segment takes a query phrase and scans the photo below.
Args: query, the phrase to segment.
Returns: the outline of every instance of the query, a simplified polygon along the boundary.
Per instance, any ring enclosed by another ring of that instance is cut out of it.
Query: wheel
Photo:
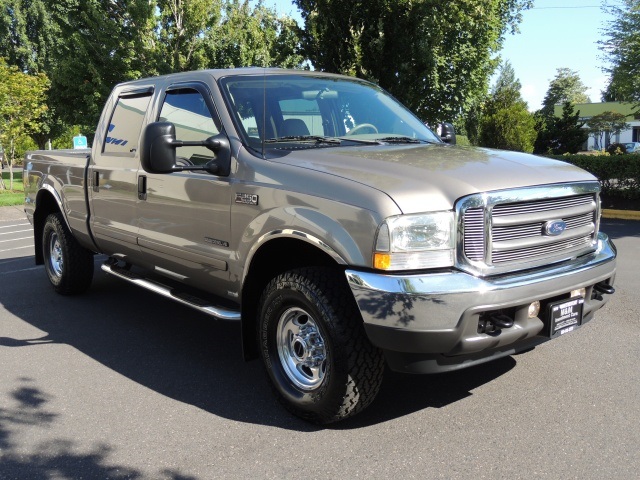
[[[263,362],[277,397],[288,410],[305,419],[320,424],[335,422],[356,414],[371,403],[379,391],[384,369],[383,353],[369,342],[364,331],[360,314],[344,280],[334,270],[314,268],[290,271],[276,277],[266,287],[260,300],[258,326],[258,334]]]
[[[363,123],[358,125],[352,129],[348,132],[347,131],[347,135],[353,135],[357,133],[362,133],[359,131],[368,129],[373,131],[371,132],[377,134],[378,132],[377,128],[372,124],[368,123]]]
[[[43,250],[45,267],[50,281],[56,292],[65,295],[81,293],[88,289],[92,281],[94,266],[93,253],[80,245],[70,232],[60,213],[53,213],[47,217],[43,231]]]

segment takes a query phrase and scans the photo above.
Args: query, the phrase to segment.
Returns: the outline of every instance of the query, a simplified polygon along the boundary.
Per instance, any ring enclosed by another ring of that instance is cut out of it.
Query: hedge
[[[601,184],[602,194],[614,197],[619,197],[627,199],[640,199],[640,154],[624,154],[622,155],[575,155],[549,156],[549,157],[564,161],[575,165],[588,171],[598,178]]]

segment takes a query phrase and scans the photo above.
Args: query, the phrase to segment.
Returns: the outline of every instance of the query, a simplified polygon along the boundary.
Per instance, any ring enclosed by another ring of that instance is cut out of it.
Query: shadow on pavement
[[[259,361],[246,363],[241,359],[240,324],[213,321],[209,317],[108,276],[97,269],[91,289],[82,296],[66,297],[55,294],[48,282],[42,268],[33,269],[33,257],[11,261],[11,266],[0,264],[0,275],[10,269],[15,272],[0,291],[0,302],[14,315],[47,333],[44,337],[23,340],[0,337],[0,348],[45,348],[44,344],[67,344],[107,367],[160,394],[197,407],[218,416],[238,421],[267,425],[304,432],[311,432],[320,429],[288,414],[273,397]],[[356,417],[340,424],[335,428],[352,429],[387,421],[427,408],[439,408],[470,396],[472,390],[506,373],[517,363],[512,357],[454,373],[432,376],[413,376],[387,372],[380,394],[372,406]]]

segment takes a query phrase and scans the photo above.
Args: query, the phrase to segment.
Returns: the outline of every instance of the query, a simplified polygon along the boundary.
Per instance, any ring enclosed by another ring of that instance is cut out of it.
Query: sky
[[[592,102],[598,102],[607,83],[607,75],[602,69],[608,65],[598,47],[598,41],[605,38],[603,31],[611,17],[601,9],[601,3],[620,4],[619,0],[534,0],[534,8],[523,12],[523,19],[519,26],[520,33],[513,35],[507,33],[500,58],[510,61],[522,86],[521,93],[531,112],[539,109],[550,82],[555,76],[558,68],[570,68],[578,73],[582,81],[588,88],[587,94]],[[265,5],[275,7],[278,13],[290,15],[301,24],[302,20],[298,10],[291,0],[265,0]]]

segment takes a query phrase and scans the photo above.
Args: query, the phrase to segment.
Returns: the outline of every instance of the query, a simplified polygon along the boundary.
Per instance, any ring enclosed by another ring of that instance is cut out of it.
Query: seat
[[[294,118],[289,119],[285,119],[282,123],[281,128],[281,137],[288,136],[305,136],[310,134],[310,133],[304,121],[300,119]]]

